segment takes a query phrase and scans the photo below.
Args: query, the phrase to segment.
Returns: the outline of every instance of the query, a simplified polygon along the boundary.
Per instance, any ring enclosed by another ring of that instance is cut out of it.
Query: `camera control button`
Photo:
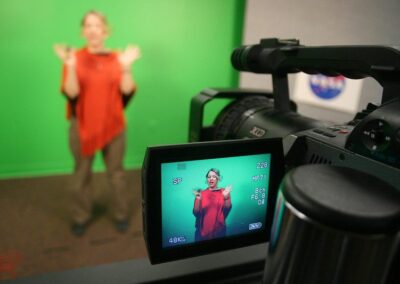
[[[331,126],[327,128],[333,131],[339,131],[342,129],[340,128],[335,126]]]
[[[332,138],[337,136],[336,135],[332,133],[325,132],[321,134],[325,135],[324,136]]]
[[[313,132],[320,134],[323,134],[325,132],[323,130],[319,129],[313,129]]]
[[[382,120],[371,120],[365,127],[362,133],[362,141],[367,149],[374,151],[378,151],[383,152],[388,148],[391,143],[393,131],[388,123]]]

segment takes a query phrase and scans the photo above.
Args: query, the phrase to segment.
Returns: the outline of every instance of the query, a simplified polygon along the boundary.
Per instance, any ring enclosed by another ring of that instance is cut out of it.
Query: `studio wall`
[[[289,0],[276,1],[270,0],[247,0],[244,27],[243,44],[257,44],[261,38],[292,38],[299,39],[301,44],[308,46],[335,45],[400,45],[400,18],[398,14],[400,10],[400,0],[384,0],[380,1],[370,0],[353,0],[327,1],[305,0],[301,1]],[[299,104],[298,112],[319,119],[342,123],[351,120],[355,115],[339,110],[335,111],[325,108],[320,108],[305,104]],[[375,80],[369,78],[363,79],[359,106],[359,110],[364,109],[368,102],[380,103],[382,88]],[[240,87],[253,88],[272,90],[271,76],[243,72],[240,76]],[[294,77],[290,76],[290,93],[292,96],[295,83]]]

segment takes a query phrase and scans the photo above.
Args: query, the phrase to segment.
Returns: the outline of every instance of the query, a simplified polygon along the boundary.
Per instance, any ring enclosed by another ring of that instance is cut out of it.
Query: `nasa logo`
[[[310,76],[309,82],[311,89],[316,96],[322,99],[332,99],[340,95],[344,89],[346,84],[345,77],[341,75],[334,77],[330,77],[319,74]]]

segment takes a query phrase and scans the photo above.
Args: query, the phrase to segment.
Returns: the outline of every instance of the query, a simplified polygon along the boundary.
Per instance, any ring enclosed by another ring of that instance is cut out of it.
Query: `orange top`
[[[86,47],[76,52],[76,69],[80,90],[75,107],[75,113],[78,123],[81,151],[82,155],[87,156],[91,156],[98,150],[104,148],[112,139],[123,131],[125,127],[125,121],[123,111],[123,103],[120,85],[122,71],[117,57],[117,53],[113,52],[101,54],[90,54]],[[63,69],[62,90],[63,90],[68,69],[64,65]],[[72,113],[71,104],[68,102],[67,111],[67,117],[71,119]]]

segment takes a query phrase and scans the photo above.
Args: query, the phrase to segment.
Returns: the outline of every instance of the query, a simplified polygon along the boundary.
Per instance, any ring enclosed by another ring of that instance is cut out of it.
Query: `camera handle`
[[[240,71],[248,71],[256,73],[271,74],[273,78],[274,96],[277,101],[275,107],[282,110],[287,110],[289,101],[288,90],[287,74],[291,73],[302,72],[310,74],[320,73],[329,76],[335,76],[342,75],[347,78],[354,79],[361,79],[367,77],[373,77],[383,88],[382,101],[380,102],[385,103],[399,96],[400,96],[400,47],[378,46],[339,46],[305,47],[300,45],[298,40],[291,39],[287,40],[283,40],[275,38],[262,39],[259,44],[240,47],[234,50],[231,57],[231,61],[234,68]]]

